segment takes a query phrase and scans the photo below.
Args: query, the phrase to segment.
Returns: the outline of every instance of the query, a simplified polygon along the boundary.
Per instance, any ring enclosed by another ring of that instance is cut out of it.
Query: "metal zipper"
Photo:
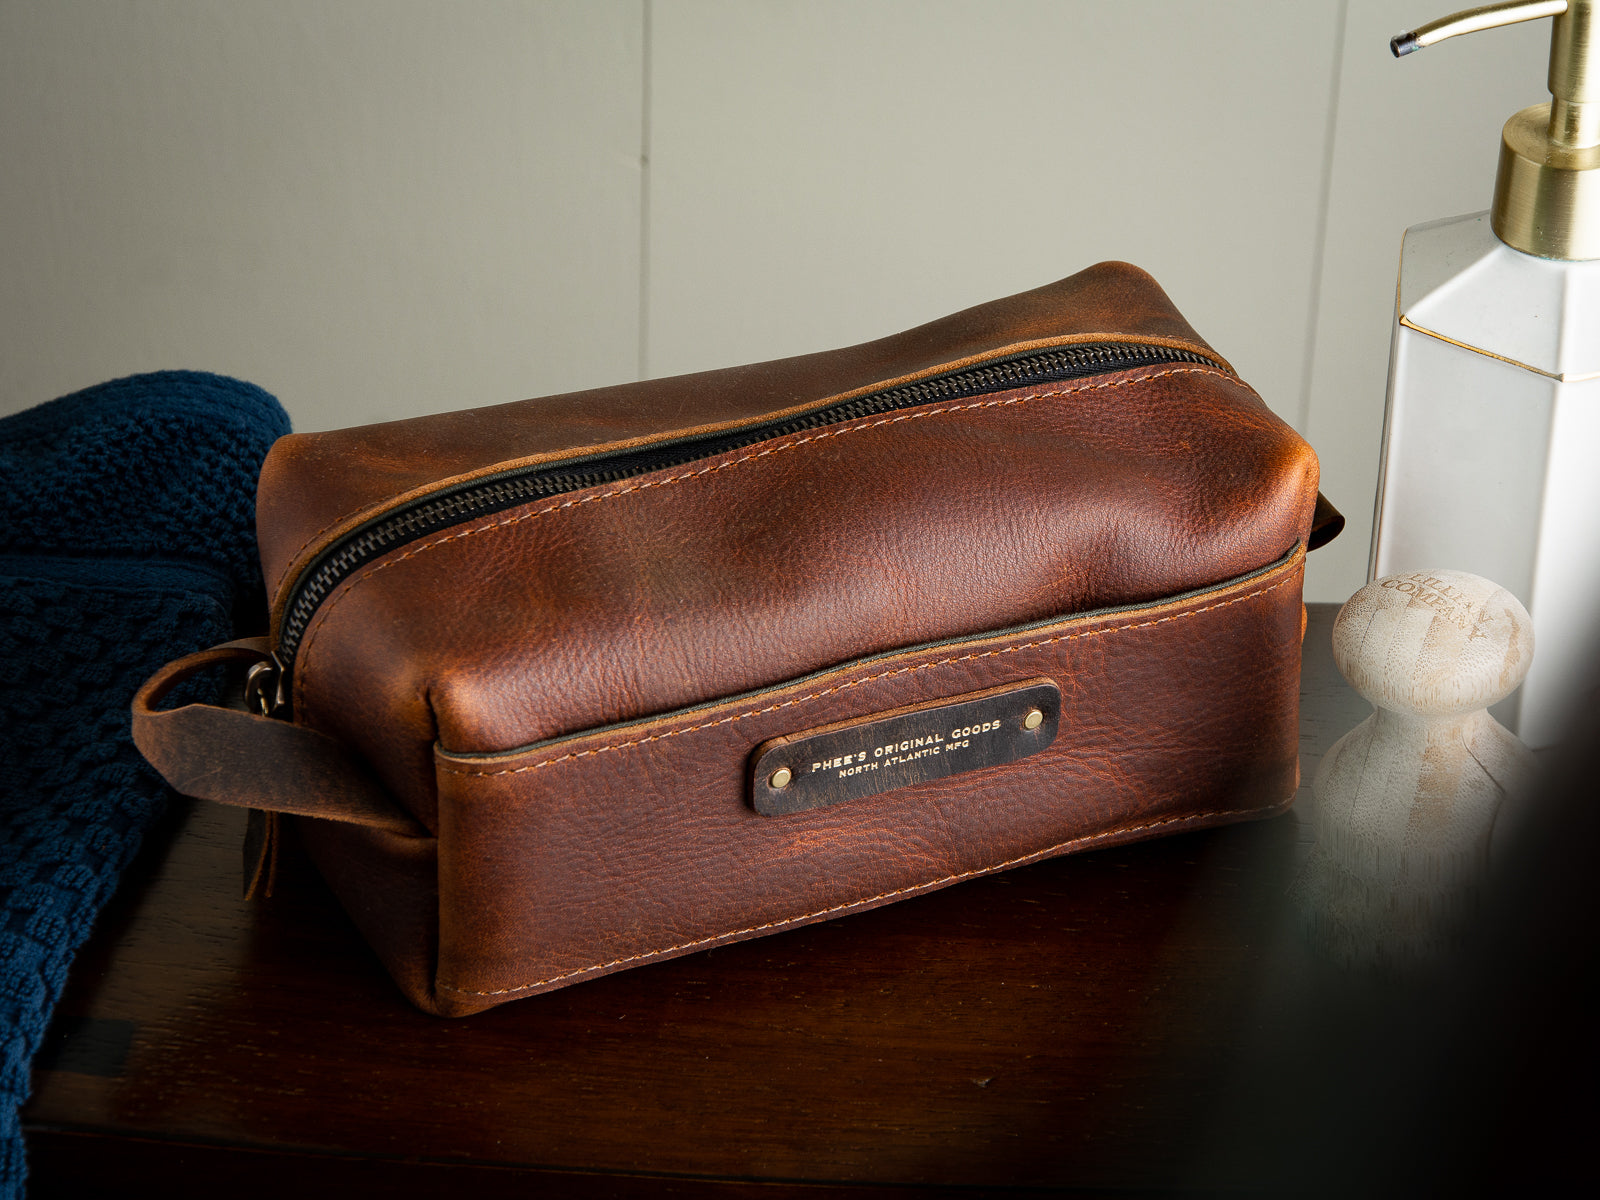
[[[785,420],[762,422],[725,432],[661,443],[637,451],[573,457],[559,463],[514,469],[446,489],[373,519],[340,539],[307,565],[290,589],[274,652],[277,680],[260,680],[261,711],[272,711],[286,701],[288,679],[303,637],[319,605],[347,577],[378,557],[447,527],[534,501],[697,461],[766,440],[924,404],[1167,363],[1189,363],[1225,370],[1221,363],[1192,351],[1137,343],[1104,342],[1061,347],[973,367],[864,395]]]

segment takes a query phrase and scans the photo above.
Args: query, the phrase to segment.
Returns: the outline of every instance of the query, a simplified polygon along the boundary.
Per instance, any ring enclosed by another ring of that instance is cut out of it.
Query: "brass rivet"
[[[786,767],[780,767],[769,777],[769,786],[776,790],[785,788],[791,781],[793,777],[791,770]]]
[[[1037,729],[1044,722],[1044,715],[1041,710],[1036,708],[1029,711],[1025,717],[1023,723],[1025,729],[1031,731]]]

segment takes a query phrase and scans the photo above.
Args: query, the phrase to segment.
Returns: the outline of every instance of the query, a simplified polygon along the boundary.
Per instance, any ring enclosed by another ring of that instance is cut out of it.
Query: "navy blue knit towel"
[[[30,1092],[30,1071],[72,959],[168,799],[167,788],[131,744],[129,704],[138,686],[165,661],[234,636],[235,615],[259,606],[261,585],[254,538],[254,485],[268,447],[290,427],[277,400],[253,385],[199,372],[163,372],[114,381],[0,420],[0,1039],[0,1199],[22,1196],[26,1165],[18,1111]]]

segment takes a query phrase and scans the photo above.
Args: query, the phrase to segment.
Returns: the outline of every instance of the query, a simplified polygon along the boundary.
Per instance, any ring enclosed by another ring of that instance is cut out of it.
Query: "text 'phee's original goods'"
[[[1055,736],[1060,716],[1060,690],[1049,680],[1033,680],[1020,684],[894,710],[763,742],[753,757],[750,777],[751,803],[762,815],[777,815],[821,807],[1020,758],[1048,746]]]

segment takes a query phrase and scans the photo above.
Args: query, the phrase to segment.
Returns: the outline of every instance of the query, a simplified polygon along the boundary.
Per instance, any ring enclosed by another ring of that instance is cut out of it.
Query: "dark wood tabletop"
[[[216,1191],[235,1197],[359,1187],[382,1194],[523,1196],[535,1185],[562,1195],[694,1194],[771,1196],[828,1186],[863,1195],[991,1188],[1162,1193],[1257,1186],[1266,1178],[1261,1139],[1293,1134],[1273,1061],[1282,1037],[1327,975],[1304,946],[1287,892],[1312,842],[1310,787],[1303,784],[1293,812],[1279,818],[1048,861],[856,916],[637,969],[449,1022],[410,1009],[310,867],[290,853],[270,901],[238,899],[242,813],[207,805],[186,806],[153,841],[76,963],[25,1112],[34,1196],[109,1194],[132,1178],[157,1180],[165,1197]],[[1312,605],[1302,684],[1302,777],[1308,782],[1323,751],[1369,712],[1332,669],[1328,640],[1334,608]]]

